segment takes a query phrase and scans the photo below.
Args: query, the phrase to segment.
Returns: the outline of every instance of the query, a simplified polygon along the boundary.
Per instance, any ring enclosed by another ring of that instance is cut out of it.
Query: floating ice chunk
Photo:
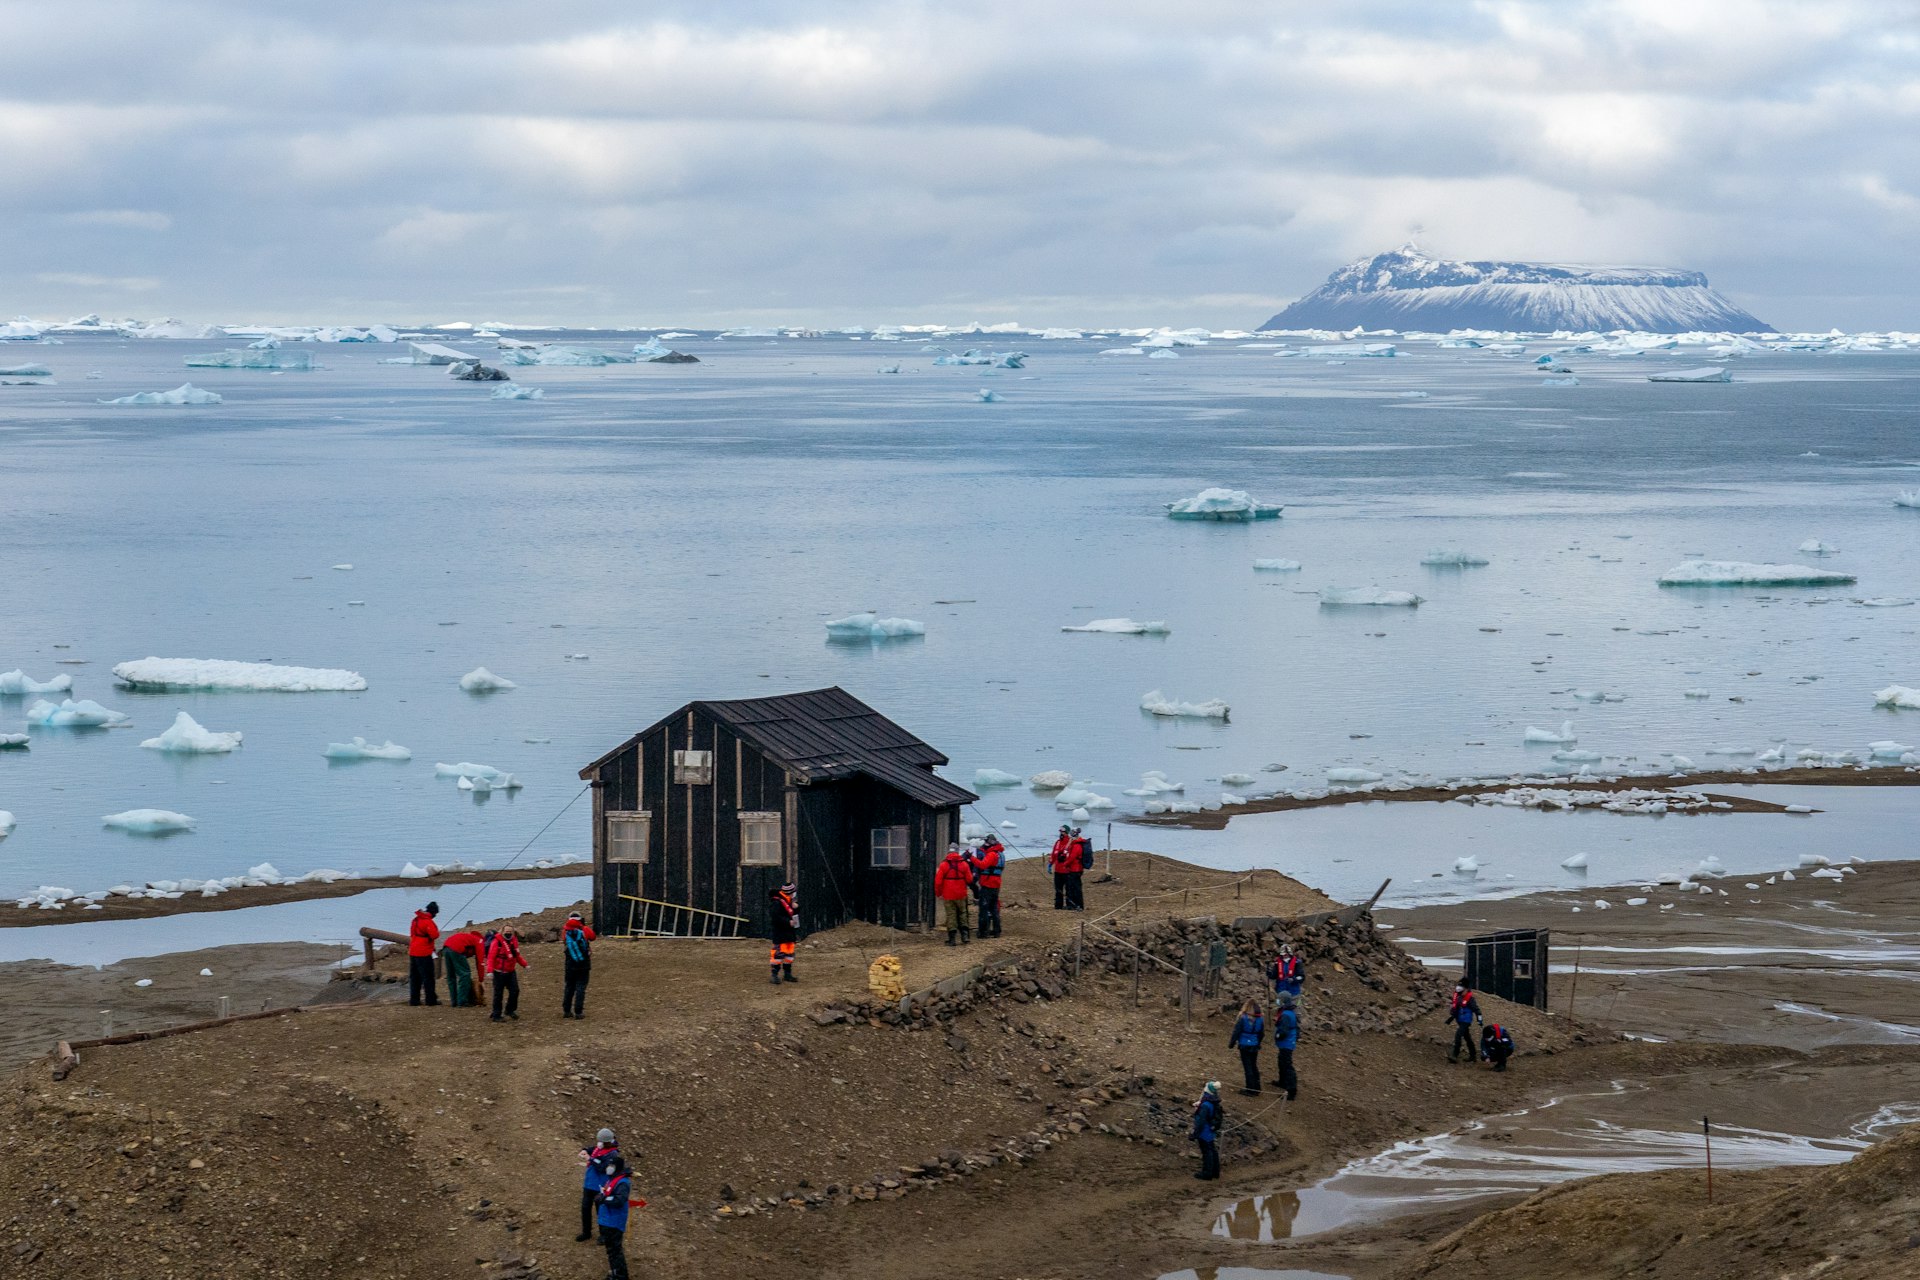
[[[1589,865],[1588,855],[1584,853],[1575,853],[1561,862],[1561,867],[1568,870],[1587,870]]]
[[[976,394],[979,401],[985,403],[998,403],[1003,399],[997,390],[982,388]]]
[[[495,400],[534,400],[544,398],[544,388],[523,386],[511,380],[493,390],[490,397]]]
[[[1169,699],[1157,689],[1143,695],[1140,702],[1140,709],[1159,717],[1228,720],[1230,708],[1226,702],[1216,699],[1195,703]]]
[[[1466,855],[1457,858],[1454,863],[1452,869],[1455,873],[1475,875],[1479,872],[1480,868],[1477,858],[1471,855]]]
[[[430,872],[426,869],[408,861],[400,871],[396,873],[397,878],[416,879],[429,878]]]
[[[187,383],[170,391],[139,393],[119,398],[103,400],[98,403],[120,406],[168,406],[211,405],[223,403],[223,397],[216,393],[197,388],[192,383]]]
[[[1695,769],[1695,762],[1687,756],[1675,753],[1667,753],[1673,769],[1682,771]]]
[[[1578,741],[1571,720],[1566,720],[1558,731],[1531,726],[1526,729],[1522,741],[1531,744],[1570,744]]]
[[[1242,787],[1253,785],[1256,781],[1253,775],[1235,772],[1223,774],[1220,781],[1223,786]]]
[[[184,362],[187,367],[224,368],[281,371],[310,371],[314,367],[312,353],[303,351],[286,351],[255,346],[242,350],[230,350],[201,354],[187,357]]]
[[[478,667],[459,678],[459,687],[470,693],[489,693],[517,688],[516,682],[494,675],[483,666]]]
[[[1149,354],[1149,358],[1158,359],[1175,359],[1179,358],[1177,352],[1167,348],[1161,348],[1153,350]]]
[[[1578,700],[1597,703],[1620,702],[1625,700],[1625,695],[1583,688],[1572,690],[1570,695]]]
[[[1170,781],[1163,772],[1155,770],[1144,773],[1139,787],[1126,791],[1125,794],[1136,797],[1157,795],[1168,793],[1184,793],[1185,784]]]
[[[1321,590],[1319,603],[1323,607],[1376,606],[1391,607],[1415,607],[1423,602],[1423,598],[1411,592],[1381,590],[1377,588],[1358,588],[1326,587]]]
[[[1098,354],[1102,356],[1142,356],[1146,354],[1142,349],[1134,347],[1103,349]]]
[[[1545,387],[1551,387],[1562,388],[1577,387],[1581,385],[1580,378],[1570,375],[1565,377],[1550,377],[1542,379],[1540,386]]]
[[[1027,781],[1030,788],[1037,790],[1060,790],[1072,784],[1073,778],[1071,773],[1059,770],[1051,770],[1037,773],[1029,777]]]
[[[320,669],[255,662],[151,657],[117,664],[112,673],[126,687],[149,691],[212,689],[271,692],[358,691],[367,689],[367,681],[356,672],[338,669]]]
[[[1457,548],[1437,548],[1429,551],[1422,557],[1421,564],[1425,566],[1440,567],[1478,567],[1490,564],[1488,558]]]
[[[4,839],[17,826],[17,819],[12,812],[0,809],[0,839]]]
[[[1256,571],[1293,572],[1301,570],[1302,566],[1300,562],[1282,558],[1265,558],[1254,560],[1252,566]]]
[[[137,834],[161,834],[192,829],[196,822],[194,818],[176,812],[158,809],[142,808],[104,816],[101,820],[103,825]]]
[[[1056,808],[1064,810],[1071,809],[1101,810],[1115,808],[1115,802],[1109,798],[1087,789],[1078,787],[1070,787],[1060,792],[1055,798]]]
[[[1328,784],[1343,786],[1366,786],[1383,781],[1383,775],[1373,771],[1359,768],[1330,768],[1324,773]]]
[[[1824,867],[1811,872],[1810,878],[1819,878],[1837,880],[1844,880],[1844,871],[1829,867]]]
[[[994,768],[976,769],[973,781],[975,787],[1008,787],[1020,785],[1021,779],[1016,775]]]
[[[1818,555],[1830,555],[1838,553],[1839,548],[1818,539],[1808,539],[1799,545],[1797,550],[1802,553]]]
[[[57,674],[51,680],[44,682],[36,681],[25,675],[22,670],[18,669],[0,674],[0,696],[14,696],[69,692],[72,688],[72,677],[66,674]]]
[[[178,712],[172,725],[159,736],[145,740],[140,744],[143,748],[182,754],[209,754],[230,752],[241,746],[243,736],[239,731],[217,732],[206,730],[187,712],[183,710]]]
[[[830,639],[867,639],[878,640],[922,636],[926,633],[924,624],[914,620],[896,617],[882,618],[871,612],[862,612],[826,622],[825,626]]]
[[[1661,586],[1796,586],[1841,585],[1855,583],[1855,575],[1823,570],[1801,565],[1703,560],[1689,560],[1671,569],[1659,578]]]
[[[1722,367],[1708,366],[1684,370],[1649,375],[1648,380],[1652,382],[1673,383],[1728,383],[1732,381],[1729,371]]]
[[[496,786],[513,780],[513,775],[493,767],[469,762],[461,762],[456,764],[436,763],[435,774],[439,777],[452,777],[468,781],[483,780]],[[514,787],[518,786],[518,782],[513,782]]]
[[[457,779],[457,789],[480,794],[488,793],[498,790],[518,790],[522,785],[513,774],[503,774],[495,778],[462,776]]]
[[[26,750],[30,748],[30,737],[26,734],[0,734],[0,750]]]
[[[1178,520],[1205,520],[1239,522],[1278,518],[1284,509],[1281,505],[1258,503],[1245,491],[1214,487],[1203,490],[1193,497],[1167,504],[1166,510],[1169,517]]]
[[[1892,740],[1882,740],[1869,744],[1869,750],[1874,758],[1896,760],[1916,749]]]
[[[1559,750],[1552,753],[1551,758],[1556,761],[1567,763],[1596,763],[1604,759],[1602,753],[1581,749]]]
[[[1920,689],[1896,685],[1891,685],[1874,693],[1876,705],[1899,709],[1911,709],[1920,710]]]
[[[1612,904],[1608,901],[1603,899],[1595,899],[1592,904],[1596,910],[1606,910],[1610,909]]]
[[[1684,691],[1683,696],[1688,699],[1700,700],[1710,698],[1711,694],[1709,690],[1702,688],[1689,688]]]
[[[51,376],[50,368],[41,364],[24,364],[10,367],[0,367],[0,377],[9,378],[38,378]]]
[[[1894,505],[1907,508],[1920,508],[1920,490],[1906,490],[1897,494],[1894,500]]]
[[[1913,598],[1883,596],[1857,599],[1853,602],[1863,607],[1882,608],[1910,607],[1920,602]]]
[[[129,718],[126,714],[108,709],[90,699],[75,700],[65,699],[57,706],[45,700],[34,703],[26,709],[25,718],[28,723],[56,727],[103,727],[125,723]]]
[[[362,737],[355,736],[350,743],[329,743],[323,753],[325,758],[336,760],[357,760],[372,759],[406,761],[412,758],[412,751],[391,741],[375,746]]]
[[[1170,635],[1170,628],[1165,621],[1138,622],[1130,618],[1108,618],[1095,620],[1079,626],[1064,626],[1060,629],[1064,632],[1128,635]]]
[[[1830,865],[1831,859],[1824,855],[1809,853],[1803,853],[1798,856],[1797,866],[1801,868],[1824,867]]]

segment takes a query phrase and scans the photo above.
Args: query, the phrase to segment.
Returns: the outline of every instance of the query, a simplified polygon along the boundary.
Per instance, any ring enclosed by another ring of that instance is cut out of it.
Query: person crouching
[[[1511,1035],[1502,1024],[1483,1024],[1481,1036],[1481,1057],[1492,1065],[1494,1072],[1505,1072],[1508,1059],[1514,1054],[1514,1045]]]

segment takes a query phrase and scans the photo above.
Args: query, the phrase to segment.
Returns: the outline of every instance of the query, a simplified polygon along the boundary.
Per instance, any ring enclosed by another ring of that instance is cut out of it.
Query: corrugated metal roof
[[[945,755],[839,687],[769,697],[726,701],[700,701],[690,705],[722,722],[807,783],[866,775],[934,808],[977,801],[978,796],[932,773],[931,768],[949,763]],[[627,744],[581,771],[585,777]]]

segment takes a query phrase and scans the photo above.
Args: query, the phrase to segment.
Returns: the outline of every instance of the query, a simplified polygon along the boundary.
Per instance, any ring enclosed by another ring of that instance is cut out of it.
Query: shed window
[[[784,862],[781,834],[781,814],[776,811],[744,812],[739,814],[741,830],[741,861],[743,865],[760,866],[781,866]]]
[[[1512,971],[1514,979],[1531,979],[1533,975],[1533,961],[1529,959],[1521,959],[1515,958],[1512,963]]]
[[[606,861],[610,863],[643,864],[648,861],[651,815],[649,811],[607,813]]]
[[[909,828],[904,825],[872,828],[871,833],[871,867],[878,868],[907,869],[910,865]]]
[[[674,750],[673,755],[673,781],[677,784],[709,785],[712,781],[713,769],[713,752],[705,750]]]

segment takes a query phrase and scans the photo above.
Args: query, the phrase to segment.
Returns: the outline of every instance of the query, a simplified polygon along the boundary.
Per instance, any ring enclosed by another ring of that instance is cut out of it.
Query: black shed
[[[1514,1003],[1543,1009],[1547,1007],[1550,952],[1550,930],[1529,928],[1504,930],[1468,939],[1466,943],[1465,976],[1469,988],[1498,996]]]
[[[768,934],[770,890],[790,880],[798,887],[804,934],[856,919],[898,927],[925,925],[933,918],[932,871],[960,830],[960,808],[978,797],[933,773],[948,757],[838,687],[764,698],[692,702],[643,730],[580,772],[593,788],[594,925],[614,935],[638,931]]]

